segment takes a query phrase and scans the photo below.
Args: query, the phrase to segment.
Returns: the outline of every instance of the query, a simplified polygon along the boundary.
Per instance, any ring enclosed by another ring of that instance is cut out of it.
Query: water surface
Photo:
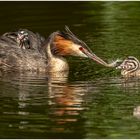
[[[127,80],[123,79],[120,75],[120,72],[114,69],[106,68],[90,60],[70,57],[68,59],[70,66],[69,76],[67,73],[62,74],[58,77],[52,77],[49,75],[29,73],[24,74],[8,73],[0,73],[0,138],[70,138],[77,138],[81,139],[90,138],[140,138],[140,80],[135,78]],[[73,32],[81,39],[87,43],[89,47],[93,50],[95,54],[107,61],[115,60],[117,58],[125,58],[125,56],[132,55],[140,59],[140,40],[139,32],[140,30],[140,2],[113,2],[108,2],[0,2],[0,16],[1,20],[0,25],[0,30],[1,34],[8,31],[15,30],[19,28],[26,28],[35,32],[38,32],[46,37],[54,31],[64,29],[64,25],[68,25]]]

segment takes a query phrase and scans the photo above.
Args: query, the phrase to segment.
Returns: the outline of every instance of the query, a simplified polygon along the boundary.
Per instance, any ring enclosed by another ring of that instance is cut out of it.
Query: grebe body
[[[0,68],[3,69],[21,70],[26,71],[35,71],[39,72],[46,71],[52,72],[63,71],[68,71],[69,69],[68,63],[64,57],[69,55],[89,58],[105,66],[109,65],[108,64],[94,54],[87,46],[84,42],[79,39],[70,31],[68,27],[67,28],[66,26],[65,31],[58,31],[54,32],[46,39],[38,34],[36,34],[26,29],[22,29],[16,32],[12,32],[6,33],[0,37]]]
[[[4,34],[0,37],[0,69],[3,70],[8,70],[12,71],[23,70],[37,71],[39,67],[40,68],[42,68],[39,70],[44,70],[46,67],[46,56],[40,53],[38,48],[42,45],[45,40],[43,37],[28,30],[24,29],[24,30],[20,30],[16,32],[8,32]],[[23,31],[24,31],[25,35],[24,34],[22,39],[21,36],[21,35]],[[27,35],[28,33],[28,37]]]

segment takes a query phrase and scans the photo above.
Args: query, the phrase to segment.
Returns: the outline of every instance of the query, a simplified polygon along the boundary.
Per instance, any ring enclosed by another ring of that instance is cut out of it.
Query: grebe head
[[[65,31],[58,31],[53,33],[49,38],[50,45],[51,51],[52,54],[56,56],[65,56],[69,55],[82,57],[86,57],[90,58],[99,63],[103,65],[106,65],[106,62],[105,62],[94,54],[87,46],[84,42],[76,37],[70,30],[66,25],[65,27]]]
[[[18,42],[20,47],[24,49],[30,49],[30,44],[29,35],[27,31],[25,30],[19,30],[17,33],[17,42]]]
[[[130,56],[126,58],[120,65],[115,68],[117,69],[121,69],[122,70],[122,74],[125,75],[129,73],[132,73],[136,71],[140,68],[140,63],[138,59],[133,56]]]
[[[38,33],[35,33],[27,29],[20,29],[16,32],[17,34],[17,41],[19,45],[22,49],[27,49],[38,50],[39,52],[39,48],[40,50],[42,46],[43,46],[46,39]]]

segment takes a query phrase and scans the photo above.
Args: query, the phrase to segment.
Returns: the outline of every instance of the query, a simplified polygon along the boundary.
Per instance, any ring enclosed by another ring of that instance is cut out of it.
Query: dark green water
[[[126,81],[120,76],[120,72],[114,69],[105,68],[90,60],[70,57],[68,59],[70,66],[69,78],[59,77],[61,78],[50,78],[50,76],[33,74],[17,74],[13,73],[0,76],[0,138],[72,138],[78,138],[82,139],[89,138],[140,138],[140,80],[136,79],[133,79]],[[1,34],[8,31],[15,30],[19,28],[26,28],[35,32],[38,32],[45,36],[47,36],[54,31],[63,29],[64,25],[68,25],[73,32],[81,39],[87,43],[89,47],[93,50],[95,54],[107,61],[115,60],[117,58],[124,58],[125,56],[132,55],[140,59],[140,34],[140,2],[0,2],[0,30]]]

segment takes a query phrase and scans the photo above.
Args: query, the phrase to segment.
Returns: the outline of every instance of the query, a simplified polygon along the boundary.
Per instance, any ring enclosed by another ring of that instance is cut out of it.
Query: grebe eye
[[[83,51],[85,49],[83,47],[79,47],[79,50]]]

